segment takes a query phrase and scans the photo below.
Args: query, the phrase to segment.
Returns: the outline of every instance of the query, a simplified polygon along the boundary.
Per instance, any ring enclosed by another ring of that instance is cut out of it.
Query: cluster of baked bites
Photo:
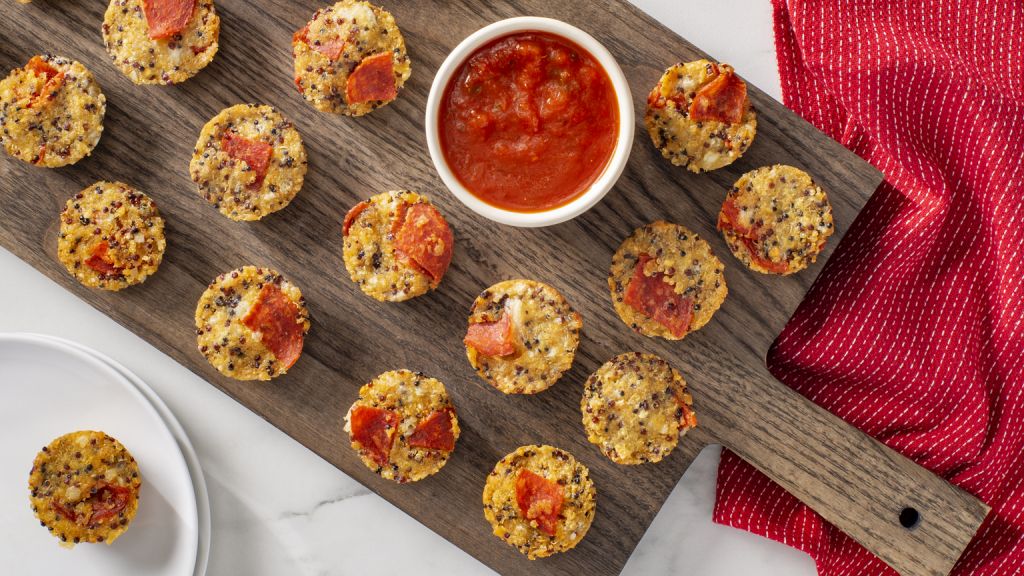
[[[696,173],[718,169],[732,164],[750,147],[756,134],[757,118],[747,94],[746,84],[729,65],[698,60],[669,67],[649,94],[645,122],[655,147],[676,166],[684,166]],[[751,270],[768,274],[789,274],[802,270],[814,262],[833,230],[831,207],[824,191],[805,172],[790,166],[776,165],[756,169],[744,174],[735,184],[727,196],[718,219],[718,225],[731,252]],[[617,310],[626,322],[630,323],[618,305]]]
[[[472,305],[465,340],[468,359],[480,377],[505,394],[536,394],[552,386],[573,364],[583,320],[556,289],[541,282],[520,279],[500,282],[482,292]],[[617,291],[629,294],[619,312],[644,334],[677,339],[705,324],[726,296],[722,267],[705,243],[683,227],[658,221],[626,239],[613,261],[610,283],[614,300]],[[596,490],[586,467],[565,450],[547,446],[524,446],[502,459],[488,477],[483,494],[484,511],[494,534],[533,560],[574,548],[588,531],[596,510]],[[634,464],[660,461],[674,450],[680,437],[697,424],[684,378],[663,360],[651,354],[627,353],[613,358],[587,379],[581,402],[582,423],[589,440],[615,463]]]
[[[642,335],[677,341],[706,325],[728,296],[723,265],[708,242],[684,226],[657,220],[634,231],[614,253],[607,278],[613,307],[624,323]],[[572,364],[581,320],[554,288],[529,280],[512,280],[490,287],[474,302],[465,339],[467,355],[480,376],[505,393],[536,393],[549,387]],[[583,427],[589,440],[610,460],[625,465],[660,462],[674,450],[682,436],[698,424],[683,375],[657,355],[628,351],[610,359],[586,380],[580,405]],[[524,446],[500,461],[487,480],[483,496],[485,514],[495,534],[532,559],[571,549],[585,534],[593,517],[596,494],[585,467],[564,451],[548,446]],[[750,147],[756,132],[756,115],[746,95],[746,85],[729,67],[704,60],[670,67],[650,94],[645,120],[654,144],[672,163],[700,173],[732,164]],[[772,166],[745,174],[727,196],[717,223],[732,253],[755,272],[791,274],[811,264],[833,230],[831,211],[825,194],[803,171],[787,166]]]
[[[201,197],[232,221],[257,221],[286,207],[303,187],[308,157],[296,126],[269,105],[241,104],[224,109],[201,129],[188,169]],[[344,0],[318,11],[293,40],[296,83],[305,99],[321,111],[360,116],[394,100],[412,70],[402,35],[390,13],[363,0]],[[299,289],[271,269],[246,266],[219,276],[201,298],[195,315],[198,347],[218,371],[235,379],[268,379],[284,374],[298,359],[309,320]],[[75,163],[92,152],[102,134],[106,100],[91,74],[80,63],[58,56],[36,56],[0,83],[0,139],[9,155],[38,166],[57,167]],[[454,238],[443,216],[426,197],[405,191],[384,193],[358,205],[345,219],[344,259],[354,282],[376,299],[398,301],[423,294],[437,287],[451,259]],[[58,260],[85,286],[115,291],[143,282],[159,268],[165,248],[164,223],[153,199],[125,183],[99,181],[69,199],[59,221]],[[213,0],[110,0],[101,33],[115,66],[137,84],[172,84],[185,81],[210,63],[217,52],[220,23]]]
[[[727,297],[724,268],[707,241],[681,225],[658,220],[635,230],[613,255],[607,279],[613,307],[624,323],[642,335],[676,341],[706,325]],[[365,1],[344,0],[319,10],[293,38],[294,83],[304,99],[319,111],[359,117],[394,100],[412,71],[404,40],[391,14]],[[535,280],[513,278],[488,287],[473,302],[464,339],[467,358],[480,377],[504,394],[537,394],[551,387],[571,368],[580,342],[582,318],[555,287]],[[221,111],[202,128],[188,170],[202,197],[232,221],[258,220],[286,207],[302,188],[307,166],[305,147],[295,126],[270,105],[240,104]],[[300,288],[271,268],[244,266],[218,276],[200,297],[194,317],[199,351],[220,374],[240,380],[269,380],[286,373],[299,360],[311,321]],[[370,298],[397,303],[429,293],[440,285],[453,257],[454,235],[443,214],[427,197],[405,189],[380,193],[351,207],[342,222],[343,261],[352,281]],[[658,462],[667,457],[697,420],[683,375],[653,353],[627,352],[606,361],[584,383],[580,407],[586,437],[609,459],[624,466]],[[37,456],[29,479],[32,507],[41,523],[64,542],[113,542],[135,516],[141,482],[136,462],[119,442],[100,432],[82,431],[57,438]],[[529,444],[502,458],[485,480],[483,511],[496,536],[533,559],[569,550],[584,538],[596,513],[596,490],[587,467],[561,448]],[[408,370],[392,370],[365,384],[344,419],[351,446],[370,471],[398,483],[417,482],[438,472],[450,458],[461,432],[456,409],[442,381]],[[669,67],[649,95],[645,122],[656,148],[674,164],[698,173],[731,165],[751,146],[758,122],[743,82],[728,65],[701,60]],[[72,164],[92,153],[102,133],[106,100],[88,69],[66,57],[36,56],[0,83],[0,123],[4,147],[11,156],[45,168]],[[812,264],[834,229],[827,194],[798,168],[776,165],[747,172],[728,193],[716,222],[732,254],[752,271],[789,275]],[[85,286],[115,291],[140,283],[159,268],[165,248],[164,223],[152,199],[127,184],[100,181],[73,196],[61,214],[57,258]],[[115,65],[136,84],[171,84],[186,81],[210,63],[218,50],[219,20],[212,0],[111,0],[104,18],[103,41]]]
[[[303,97],[318,110],[358,117],[394,100],[411,73],[411,63],[406,53],[404,40],[390,12],[361,0],[344,0],[320,10],[293,38],[295,83]],[[13,157],[43,167],[58,167],[76,163],[95,149],[103,129],[105,98],[90,72],[82,64],[58,55],[34,56],[25,67],[14,70],[0,85],[0,127],[5,150]],[[207,66],[218,52],[220,23],[213,0],[110,0],[102,26],[103,42],[115,66],[136,84],[170,85],[186,81]],[[281,122],[292,127],[271,108],[251,106],[247,112],[236,107],[224,111],[205,128],[190,171],[204,196],[232,219],[254,220],[287,204],[301,186],[305,156],[294,128],[284,139],[238,135],[246,140],[228,140],[222,148],[238,163],[246,164],[246,175],[230,178],[232,167],[225,168],[215,161],[201,162],[211,137],[220,137],[223,125],[260,114],[268,131]],[[271,159],[262,144],[274,146],[281,153],[291,152],[291,156]],[[282,170],[272,170],[265,187],[261,173],[276,165]],[[255,202],[262,190],[269,198]]]

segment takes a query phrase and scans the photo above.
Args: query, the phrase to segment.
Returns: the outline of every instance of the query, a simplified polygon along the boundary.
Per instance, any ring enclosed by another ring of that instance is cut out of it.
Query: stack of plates
[[[194,449],[179,423],[152,389],[117,362],[82,345],[49,336],[22,334],[0,334],[0,422],[3,430],[0,457],[0,565],[17,573],[48,575],[103,575],[204,576],[210,543],[210,511],[205,482]],[[138,461],[143,480],[138,512],[129,529],[113,545],[81,544],[68,551],[35,518],[29,504],[28,475],[37,451],[59,436],[77,430],[101,430],[120,440]]]

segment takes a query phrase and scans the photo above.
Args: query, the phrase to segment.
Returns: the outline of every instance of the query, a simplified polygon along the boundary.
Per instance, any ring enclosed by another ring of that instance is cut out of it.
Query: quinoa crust
[[[68,200],[60,216],[60,228],[57,245],[58,259],[79,282],[88,287],[117,291],[143,282],[159,268],[165,249],[164,222],[152,198],[124,183],[101,181],[86,188]],[[97,255],[111,267],[93,264]]]
[[[731,72],[732,67],[725,64],[716,64],[705,59],[691,62],[677,64],[667,69],[649,95],[645,124],[656,148],[676,166],[684,166],[696,173],[718,169],[734,162],[749,148],[756,135],[757,117],[755,110],[748,102],[741,121],[735,124],[714,120],[694,121],[689,118],[689,108],[698,90],[714,76],[715,67]]]
[[[498,321],[504,313],[510,316],[515,352],[507,356],[495,357],[483,355],[472,346],[466,345],[467,358],[479,375],[497,389],[507,394],[534,394],[549,388],[571,367],[579,342],[579,334],[582,327],[582,317],[555,288],[535,280],[515,279],[500,282],[483,291],[474,301],[469,318],[469,324]]]
[[[182,31],[168,38],[154,39],[149,37],[149,25],[140,0],[111,0],[105,13],[102,28],[104,44],[116,67],[136,84],[158,84],[165,85],[183,82],[196,74],[212,61],[219,48],[218,40],[220,27],[220,20],[216,12],[213,0],[197,0],[191,17]]]
[[[260,335],[247,327],[242,321],[257,301],[265,283],[277,284],[282,293],[297,306],[299,311],[297,322],[302,325],[303,334],[309,331],[310,325],[304,299],[299,288],[272,269],[253,266],[246,266],[220,275],[213,281],[202,295],[197,305],[195,316],[198,349],[221,374],[239,380],[269,380],[286,373],[287,368],[261,340]]]
[[[449,451],[410,446],[408,439],[420,423],[438,411],[446,411],[450,419],[452,431],[457,442],[460,432],[457,415],[443,383],[420,373],[403,369],[383,373],[361,387],[358,398],[345,416],[345,431],[351,433],[351,413],[358,405],[394,411],[399,414],[400,418],[386,466],[379,466],[356,439],[351,441],[352,448],[357,451],[363,463],[381,477],[401,483],[418,481],[436,473],[446,464],[451,454]]]
[[[632,352],[619,355],[608,361],[589,377],[585,384],[581,403],[582,421],[589,440],[598,447],[605,456],[618,464],[637,464],[660,461],[672,452],[681,436],[696,425],[696,418],[692,410],[692,396],[687,392],[685,380],[680,373],[657,355]]]
[[[269,105],[239,104],[223,110],[204,126],[195,147],[189,168],[191,178],[198,186],[199,193],[225,216],[236,221],[258,220],[288,205],[302,187],[307,167],[307,155],[301,138],[294,125]],[[221,139],[228,133],[250,140],[264,142],[273,146],[265,177],[259,182],[255,171],[243,160],[232,158],[224,149]]]
[[[809,174],[792,166],[774,165],[756,169],[741,176],[728,194],[719,218],[719,227],[733,255],[751,269],[763,273],[788,275],[802,270],[814,262],[834,230],[832,210],[826,192],[812,180]],[[726,223],[725,207],[731,204],[735,209],[737,222]],[[753,234],[741,235],[737,230],[749,230]]]
[[[528,445],[519,448],[499,461],[487,478],[483,493],[484,516],[492,526],[493,534],[516,548],[532,560],[572,549],[584,538],[594,518],[596,510],[596,490],[586,467],[566,451],[547,445]],[[564,499],[553,537],[538,528],[537,521],[524,518],[517,504],[516,481],[520,471],[526,469],[562,486]]]
[[[47,78],[35,72],[28,66],[14,69],[0,84],[0,139],[9,155],[25,162],[51,168],[74,164],[92,152],[102,135],[105,110],[105,97],[90,71],[80,63],[64,57],[46,54],[38,57],[64,76],[58,90],[44,95]],[[35,95],[42,96],[41,102]]]
[[[365,58],[384,53],[391,53],[395,86],[399,92],[411,73],[411,62],[407,54],[404,39],[392,15],[387,11],[368,2],[355,0],[343,0],[333,5],[322,8],[315,13],[305,28],[296,34],[292,44],[294,62],[295,84],[305,100],[319,111],[360,117],[392,100],[382,100],[349,103],[346,90],[349,75]],[[337,41],[345,42],[338,59],[332,59],[315,48]]]
[[[724,268],[707,243],[696,234],[683,226],[663,221],[656,221],[638,229],[622,243],[613,256],[608,279],[613,306],[620,318],[635,331],[646,336],[677,340],[705,325],[724,301],[728,292],[723,272]],[[632,278],[641,254],[646,254],[652,258],[645,266],[643,273],[648,276],[660,273],[665,275],[664,280],[673,285],[674,293],[693,300],[692,318],[686,333],[676,336],[666,327],[625,303],[625,292]]]
[[[66,546],[71,547],[81,542],[92,543],[104,542],[110,544],[126,531],[137,512],[141,479],[137,462],[122,444],[107,434],[97,431],[77,431],[57,438],[39,452],[33,463],[28,482],[32,509],[40,523]]]
[[[343,231],[343,260],[350,277],[366,295],[380,301],[400,302],[422,295],[436,288],[444,277],[436,280],[419,268],[410,265],[400,257],[395,248],[394,225],[401,205],[432,204],[428,198],[406,189],[381,193],[368,199],[363,207]]]

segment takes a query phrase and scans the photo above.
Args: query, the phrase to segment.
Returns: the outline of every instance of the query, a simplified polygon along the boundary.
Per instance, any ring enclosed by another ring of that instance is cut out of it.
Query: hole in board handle
[[[899,522],[904,528],[911,529],[917,526],[920,521],[920,514],[914,507],[904,507],[899,514]]]

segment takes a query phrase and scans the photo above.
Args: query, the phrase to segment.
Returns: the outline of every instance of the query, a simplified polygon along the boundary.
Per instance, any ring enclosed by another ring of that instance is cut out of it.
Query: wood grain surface
[[[98,0],[37,1],[25,7],[5,1],[0,26],[0,69],[22,66],[35,53],[52,52],[80,60],[95,73],[108,99],[105,134],[92,156],[73,167],[46,171],[5,157],[0,162],[0,243],[385,498],[499,572],[510,574],[617,574],[685,469],[703,445],[720,441],[750,461],[904,574],[947,574],[987,512],[984,505],[820,409],[772,378],[764,366],[764,355],[881,178],[874,169],[752,86],[749,93],[759,112],[759,135],[746,156],[729,168],[698,176],[669,165],[653,148],[641,123],[646,95],[667,65],[703,56],[701,52],[625,2],[596,0],[572,2],[460,2],[400,0],[386,2],[404,32],[413,64],[412,77],[395,103],[360,119],[321,114],[305,104],[292,85],[290,38],[320,4],[309,0],[222,0],[216,4],[222,20],[219,54],[208,68],[183,85],[139,88],[115,70],[101,44],[100,29],[105,3]],[[591,33],[617,57],[633,89],[637,126],[631,160],[619,183],[597,207],[575,221],[544,229],[517,229],[494,224],[466,210],[443,187],[427,155],[422,118],[428,88],[439,64],[457,42],[483,25],[515,14],[558,17]],[[611,253],[634,228],[656,219],[668,219],[698,231],[725,263],[730,297],[707,327],[672,344],[633,334],[613,313],[605,281]],[[461,343],[472,298],[492,283],[514,277],[536,278],[558,288],[584,317],[583,337],[574,367],[557,385],[534,397],[503,396],[473,374]],[[217,274],[245,264],[272,266],[298,284],[306,295],[313,323],[303,356],[288,375],[270,383],[233,382],[219,375],[196,350],[192,312],[201,293]],[[240,102],[270,103],[296,124],[310,154],[306,185],[289,207],[256,223],[232,223],[199,197],[186,169],[201,126],[221,109]],[[701,424],[664,463],[635,467],[615,466],[586,441],[578,413],[582,381],[613,355],[633,350],[657,353],[670,360],[689,380]],[[453,263],[439,291],[403,304],[381,304],[366,297],[349,281],[341,260],[340,219],[351,205],[380,191],[406,187],[429,195],[448,217],[457,237]],[[522,444],[549,443],[568,450],[589,466],[598,490],[597,516],[589,534],[574,551],[532,563],[491,534],[480,505],[483,480],[498,459]],[[713,225],[726,190],[744,171],[774,162],[804,167],[831,194],[838,231],[815,266],[792,277],[774,278],[747,271],[731,255]],[[459,410],[463,433],[452,459],[440,474],[413,485],[395,485],[369,472],[349,447],[341,422],[360,385],[381,372],[398,368],[419,370],[445,381]],[[127,181],[153,196],[167,221],[168,250],[160,271],[143,285],[115,294],[81,288],[55,259],[57,217],[66,198],[99,179]],[[922,519],[914,529],[903,529],[896,518],[905,505],[917,508]]]

